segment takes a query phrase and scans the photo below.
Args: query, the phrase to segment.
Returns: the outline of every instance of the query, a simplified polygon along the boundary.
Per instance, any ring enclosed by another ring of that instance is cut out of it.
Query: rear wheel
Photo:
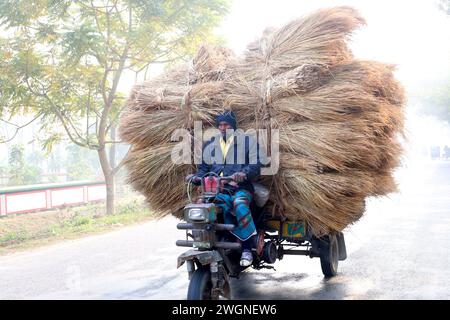
[[[339,256],[339,251],[338,242],[335,234],[331,234],[319,240],[320,242],[320,258],[321,266],[323,274],[327,277],[332,277],[337,275]]]

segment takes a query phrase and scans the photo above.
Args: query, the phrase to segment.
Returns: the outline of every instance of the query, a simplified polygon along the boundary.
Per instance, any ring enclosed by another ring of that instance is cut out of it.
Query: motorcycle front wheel
[[[212,286],[211,275],[209,267],[202,267],[195,270],[190,281],[188,289],[187,300],[217,300],[220,298],[212,295]],[[224,289],[224,298],[229,299],[230,297],[230,292],[229,283],[227,282]]]

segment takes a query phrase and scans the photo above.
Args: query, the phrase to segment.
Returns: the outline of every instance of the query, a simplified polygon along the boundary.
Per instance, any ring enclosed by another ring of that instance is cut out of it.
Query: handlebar
[[[219,177],[219,181],[220,180],[235,181],[234,180],[233,176],[227,176],[225,177]]]
[[[201,187],[202,196],[206,196],[211,197],[211,195],[216,195],[223,191],[229,192],[233,191],[229,188],[224,186],[223,182],[227,183],[228,182],[234,181],[233,176],[228,176],[220,177],[217,173],[213,172],[209,172],[202,177],[200,177],[193,175],[189,177],[186,181],[188,185],[187,191],[189,199],[192,202],[190,191],[192,184],[196,184],[200,181]]]
[[[234,180],[233,176],[229,176],[221,177],[217,175],[206,175],[202,177],[194,176],[194,175],[189,179],[187,181],[188,183],[194,179],[199,179],[196,181],[200,181],[204,179],[204,178],[213,177],[217,178],[220,181],[234,181]]]

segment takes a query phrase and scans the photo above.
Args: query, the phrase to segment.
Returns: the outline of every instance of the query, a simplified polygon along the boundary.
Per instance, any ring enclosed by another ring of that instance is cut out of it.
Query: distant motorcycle
[[[225,224],[221,208],[215,201],[216,195],[220,192],[228,192],[227,183],[233,180],[231,176],[221,177],[214,173],[208,173],[201,179],[200,194],[200,203],[194,203],[189,193],[190,203],[184,207],[184,217],[185,223],[177,223],[177,229],[186,230],[186,240],[177,240],[176,245],[195,248],[185,252],[178,257],[177,268],[186,263],[190,282],[187,295],[187,300],[216,300],[220,298],[231,299],[230,277],[238,278],[241,272],[247,268],[240,266],[240,260],[242,249],[235,236],[230,233],[234,228],[234,224]],[[258,233],[257,239],[253,251],[253,269],[272,268],[277,259],[281,260],[284,255],[303,255],[320,258],[322,272],[327,277],[331,277],[337,274],[339,260],[345,260],[347,256],[344,235],[340,232],[335,232],[319,238],[311,234],[309,229],[303,221],[286,221],[280,218],[275,218],[269,213],[264,210],[266,199],[261,198],[256,187],[255,197],[258,201],[251,202],[251,210]],[[192,190],[193,184],[191,179],[188,183],[188,190]]]

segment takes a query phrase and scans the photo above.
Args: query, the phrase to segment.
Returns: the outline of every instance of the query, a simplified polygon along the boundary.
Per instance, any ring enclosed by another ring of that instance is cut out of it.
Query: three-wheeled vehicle
[[[193,247],[178,257],[177,268],[186,263],[190,282],[187,295],[187,300],[206,300],[224,298],[231,299],[230,277],[238,278],[241,272],[247,268],[240,266],[241,244],[231,232],[234,228],[234,224],[225,224],[221,208],[215,201],[216,195],[220,192],[227,192],[227,182],[231,181],[233,177],[221,177],[214,173],[208,173],[201,179],[200,194],[197,200],[193,201],[190,191],[188,194],[190,203],[184,207],[184,223],[177,223],[177,229],[186,230],[186,240],[177,240],[176,246]],[[328,278],[337,275],[338,261],[346,259],[346,248],[343,234],[339,232],[332,233],[321,237],[314,236],[303,221],[287,221],[281,218],[274,218],[265,208],[267,190],[263,190],[257,185],[251,207],[252,214],[258,233],[253,248],[253,262],[252,267],[256,269],[272,268],[277,259],[281,260],[284,255],[303,255],[311,257],[319,257],[323,274]],[[188,190],[192,190],[192,179],[188,183]]]

